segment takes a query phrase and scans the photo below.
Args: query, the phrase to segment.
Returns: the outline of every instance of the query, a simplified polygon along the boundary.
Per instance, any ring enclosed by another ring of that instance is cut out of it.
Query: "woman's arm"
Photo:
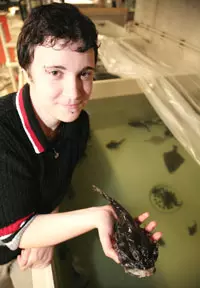
[[[39,247],[52,246],[62,242],[78,236],[98,227],[104,225],[111,226],[114,215],[111,206],[103,206],[101,207],[95,207],[79,210],[69,212],[59,213],[54,213],[43,215],[37,215],[30,225],[27,228],[24,232],[21,238],[19,248],[28,248]]]

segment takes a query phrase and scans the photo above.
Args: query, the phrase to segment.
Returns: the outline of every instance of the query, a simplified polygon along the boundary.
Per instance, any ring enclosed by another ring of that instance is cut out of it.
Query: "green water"
[[[156,145],[146,141],[153,136],[163,136],[165,129],[163,125],[153,125],[150,132],[143,128],[133,128],[127,124],[130,119],[155,119],[156,113],[142,94],[137,96],[128,96],[99,100],[94,100],[89,103],[88,110],[91,120],[92,137],[87,150],[87,154],[75,171],[72,183],[74,197],[70,201],[67,196],[62,209],[77,209],[106,204],[105,200],[91,190],[92,183],[98,186],[121,203],[134,217],[146,211],[150,212],[150,220],[156,220],[158,224],[157,229],[163,232],[163,238],[166,243],[165,247],[160,247],[158,260],[156,265],[157,271],[154,276],[144,279],[138,279],[125,274],[122,268],[104,255],[98,237],[97,230],[67,242],[71,250],[80,260],[81,264],[89,276],[90,282],[88,288],[128,288],[132,287],[143,288],[157,288],[200,287],[200,278],[199,274],[200,258],[199,254],[200,232],[190,237],[187,227],[192,225],[194,219],[200,225],[199,200],[200,187],[199,178],[199,167],[174,137],[166,139],[163,143]],[[157,184],[169,185],[177,197],[183,204],[180,209],[160,211],[153,206],[150,200],[150,190]],[[174,173],[170,174],[164,164],[163,153],[172,150],[173,145],[178,145],[178,151],[185,161]],[[67,267],[63,261],[60,265],[63,274],[60,279],[60,287],[76,288],[66,280]],[[105,147],[110,140],[117,140],[126,139],[118,149],[112,150]],[[61,282],[66,284],[63,287]]]

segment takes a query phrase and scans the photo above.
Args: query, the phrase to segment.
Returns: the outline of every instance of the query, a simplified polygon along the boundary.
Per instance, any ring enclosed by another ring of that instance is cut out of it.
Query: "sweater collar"
[[[44,152],[47,147],[47,140],[45,135],[41,128],[37,119],[36,118],[31,101],[30,96],[29,90],[29,86],[27,83],[25,86],[20,89],[17,93],[16,98],[16,107],[23,126],[24,130],[34,149],[35,153],[39,154],[43,152]]]

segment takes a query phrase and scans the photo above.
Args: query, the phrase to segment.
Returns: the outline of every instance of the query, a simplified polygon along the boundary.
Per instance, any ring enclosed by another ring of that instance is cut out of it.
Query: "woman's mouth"
[[[81,102],[77,104],[63,104],[61,105],[71,113],[73,114],[74,113],[80,112],[80,111],[84,106],[84,102]]]
[[[78,108],[82,107],[82,103],[78,104],[71,104],[66,106],[69,107],[71,109],[80,109]]]

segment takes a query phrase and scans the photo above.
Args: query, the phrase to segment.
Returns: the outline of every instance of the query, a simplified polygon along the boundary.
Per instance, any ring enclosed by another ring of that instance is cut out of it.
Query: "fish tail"
[[[104,198],[110,202],[111,200],[111,198],[104,192],[99,188],[97,186],[93,185],[92,186],[93,190],[96,192],[100,193]]]
[[[119,143],[121,144],[127,139],[124,138],[120,140]]]

